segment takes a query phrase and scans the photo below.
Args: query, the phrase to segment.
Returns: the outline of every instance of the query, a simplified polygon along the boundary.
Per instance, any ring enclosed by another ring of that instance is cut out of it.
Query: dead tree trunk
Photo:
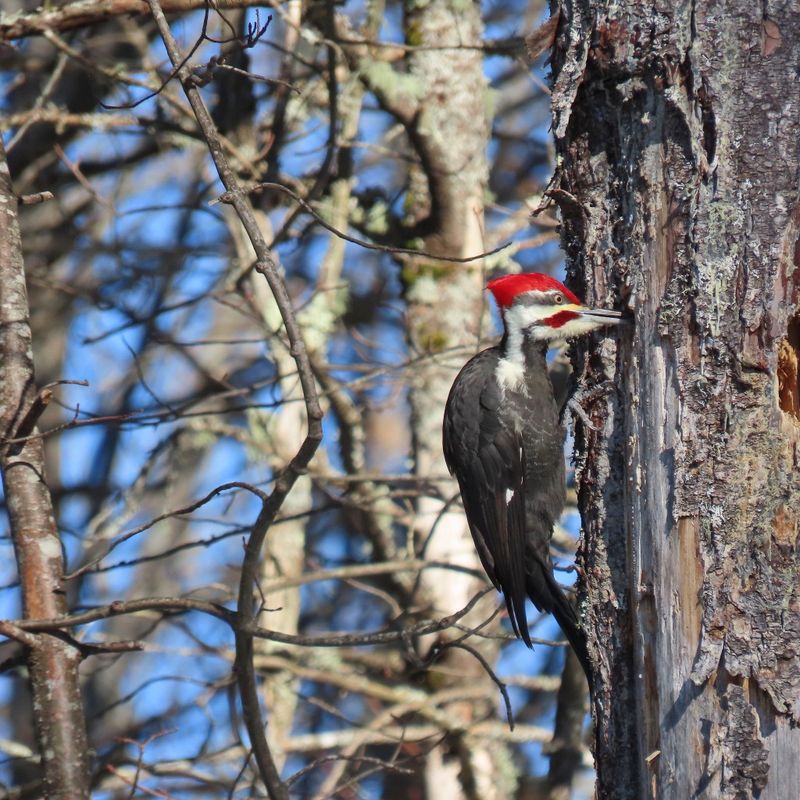
[[[800,8],[792,2],[616,2],[609,7],[583,0],[568,0],[563,4],[554,55],[554,128],[561,163],[552,192],[565,220],[563,233],[573,276],[584,276],[588,297],[630,308],[635,323],[588,359],[590,381],[612,378],[617,392],[590,409],[603,430],[583,432],[579,487],[586,537],[583,550],[585,616],[598,673],[594,703],[599,796],[605,798],[789,798],[800,784],[800,600],[800,506],[798,364],[800,348],[800,203],[798,199]]]

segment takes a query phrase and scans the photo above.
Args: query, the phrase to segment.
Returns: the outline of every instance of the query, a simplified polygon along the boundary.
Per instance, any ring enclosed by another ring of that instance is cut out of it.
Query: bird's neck
[[[526,336],[522,329],[507,329],[500,344],[501,353],[497,368],[496,376],[503,389],[510,389],[523,392],[532,375],[538,372],[547,373],[546,357],[548,346],[547,341],[538,341]]]

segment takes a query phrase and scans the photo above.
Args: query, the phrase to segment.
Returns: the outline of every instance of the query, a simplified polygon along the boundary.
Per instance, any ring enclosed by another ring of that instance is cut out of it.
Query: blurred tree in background
[[[314,797],[457,798],[566,797],[588,755],[581,736],[586,692],[576,663],[546,641],[558,628],[542,620],[533,654],[512,638],[498,595],[488,590],[441,454],[440,421],[447,392],[458,367],[494,336],[482,289],[491,270],[555,270],[560,263],[556,217],[548,208],[534,218],[552,169],[545,66],[527,57],[524,37],[543,24],[544,2],[279,3],[109,0],[37,9],[37,3],[18,0],[0,18],[3,107],[2,237],[3,375],[4,565],[0,598],[3,644],[2,784],[8,797]],[[561,530],[554,539],[562,564],[575,543]],[[530,45],[549,44],[547,27]],[[70,614],[69,622],[30,623]]]

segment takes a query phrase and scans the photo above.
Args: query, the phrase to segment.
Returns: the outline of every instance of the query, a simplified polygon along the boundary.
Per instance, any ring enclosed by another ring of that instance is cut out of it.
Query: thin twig
[[[18,196],[19,205],[36,205],[54,199],[55,195],[50,191],[42,191],[35,193],[27,194]]]
[[[133,537],[151,528],[158,523],[167,519],[192,513],[206,504],[223,492],[233,489],[241,489],[252,492],[263,501],[267,498],[265,493],[248,483],[234,481],[217,486],[202,498],[184,507],[166,512],[119,536],[106,548],[105,552],[73,571],[64,575],[64,580],[71,580],[91,570],[116,548]]]
[[[276,479],[271,495],[264,503],[246,545],[240,579],[237,609],[238,621],[236,632],[236,669],[244,717],[259,772],[269,794],[276,800],[288,800],[288,789],[281,779],[265,735],[253,662],[253,635],[252,627],[256,612],[253,593],[259,571],[263,544],[269,529],[288,494],[299,476],[306,472],[307,466],[322,440],[322,412],[312,369],[307,354],[304,340],[285,285],[255,217],[252,207],[236,175],[228,163],[215,125],[172,34],[159,0],[148,0],[152,15],[197,121],[219,175],[256,255],[255,270],[265,277],[279,309],[289,343],[290,352],[296,363],[306,409],[307,427],[306,437],[284,471]]]
[[[303,198],[287,187],[281,184],[270,182],[261,182],[246,188],[250,193],[264,189],[273,189],[281,192],[289,196],[314,218],[317,223],[327,230],[343,240],[360,246],[366,249],[393,254],[414,256],[422,258],[455,263],[466,263],[486,258],[495,254],[511,246],[512,242],[507,242],[489,251],[466,257],[456,257],[433,254],[422,250],[396,247],[378,244],[351,236],[339,230],[324,220]],[[219,203],[234,204],[235,196],[230,192],[225,192],[209,204]]]
[[[25,441],[31,433],[36,425],[40,416],[42,415],[52,399],[53,395],[53,389],[45,387],[38,392],[16,429],[15,428],[13,439],[18,440]]]
[[[474,648],[460,641],[452,641],[438,645],[435,649],[435,657],[438,657],[445,649],[456,648],[461,649],[467,652],[475,658],[481,665],[487,674],[499,689],[503,698],[505,706],[507,719],[510,730],[514,730],[515,725],[512,707],[506,684],[499,678],[481,653]]]
[[[11,152],[17,143],[22,140],[30,126],[33,124],[36,112],[40,111],[50,98],[61,80],[67,63],[67,59],[62,53],[58,58],[50,76],[38,96],[31,111],[33,113],[31,117],[25,124],[21,125],[8,142],[6,146],[6,151]],[[39,195],[50,194],[50,198],[44,198],[27,203],[21,204],[33,204],[37,202],[42,202],[42,199],[52,199],[52,193],[39,193]]]

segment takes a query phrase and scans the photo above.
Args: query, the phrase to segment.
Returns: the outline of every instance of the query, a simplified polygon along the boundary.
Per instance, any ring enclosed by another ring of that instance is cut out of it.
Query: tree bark
[[[800,493],[797,361],[800,342],[797,308],[800,279],[798,177],[800,8],[791,2],[616,3],[609,10],[587,0],[565,2],[554,54],[554,126],[561,163],[554,190],[564,218],[563,233],[573,276],[583,275],[590,300],[630,307],[634,323],[587,360],[592,381],[612,377],[617,393],[591,410],[603,429],[583,436],[579,488],[586,538],[582,555],[587,628],[598,672],[594,702],[599,797],[785,798],[795,796],[800,782],[798,556]]]
[[[54,618],[67,613],[63,584],[64,560],[44,470],[44,448],[35,423],[53,394],[46,388],[37,393],[34,368],[25,274],[15,195],[5,157],[4,146],[0,140],[0,436],[0,466],[23,599],[23,614],[26,619]],[[89,759],[78,672],[81,657],[77,646],[56,635],[23,633],[4,623],[2,633],[25,646],[33,696],[33,715],[42,761],[43,795],[54,800],[89,798]]]

